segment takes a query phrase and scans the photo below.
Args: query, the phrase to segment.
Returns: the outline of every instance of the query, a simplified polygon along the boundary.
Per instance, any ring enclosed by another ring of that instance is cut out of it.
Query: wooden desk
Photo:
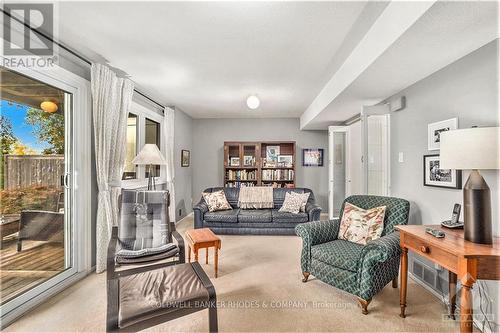
[[[186,237],[188,245],[188,262],[191,262],[191,249],[193,250],[195,257],[195,261],[198,261],[198,251],[202,248],[206,248],[206,264],[208,264],[208,250],[210,247],[214,247],[214,259],[215,279],[218,275],[218,250],[221,249],[221,242],[220,238],[215,235],[209,228],[202,228],[200,229],[193,229],[186,231]]]
[[[400,232],[400,242],[402,250],[401,259],[401,282],[400,297],[401,317],[405,318],[408,261],[407,252],[411,250],[428,259],[448,269],[450,273],[450,315],[454,318],[457,275],[462,284],[460,307],[461,311],[460,320],[460,332],[472,332],[473,328],[472,317],[472,296],[471,289],[477,279],[500,280],[500,238],[494,237],[494,245],[485,245],[473,243],[465,240],[463,230],[449,229],[438,226],[409,225],[396,227]],[[424,231],[427,226],[444,231],[446,235],[444,238],[436,238]]]

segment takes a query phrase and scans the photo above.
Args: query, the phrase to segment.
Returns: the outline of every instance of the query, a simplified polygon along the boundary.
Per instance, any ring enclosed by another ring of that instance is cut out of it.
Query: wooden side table
[[[400,243],[402,248],[401,261],[401,284],[400,295],[401,317],[405,318],[408,262],[407,253],[411,250],[449,270],[450,274],[449,286],[450,290],[450,314],[453,319],[454,315],[457,276],[462,285],[461,300],[460,330],[461,333],[468,333],[473,331],[473,303],[471,290],[475,281],[479,279],[494,280],[500,280],[500,238],[495,237],[492,245],[477,244],[465,240],[463,230],[449,229],[440,226],[418,225],[408,225],[395,227],[400,231]],[[436,238],[424,231],[426,227],[441,230],[446,234],[444,238]]]
[[[214,258],[215,278],[219,277],[218,276],[218,252],[221,247],[221,242],[220,238],[215,235],[209,228],[204,228],[200,229],[194,229],[186,231],[186,236],[188,248],[188,262],[191,262],[191,250],[193,250],[195,257],[195,261],[198,261],[198,253],[199,249],[206,248],[206,264],[208,264],[208,251],[210,247],[214,247]]]

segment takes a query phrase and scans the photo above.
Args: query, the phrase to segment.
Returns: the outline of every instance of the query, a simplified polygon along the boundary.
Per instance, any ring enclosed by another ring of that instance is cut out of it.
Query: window
[[[126,144],[126,152],[125,165],[122,180],[133,179],[137,179],[136,165],[132,164],[132,161],[137,154],[137,114],[129,113],[127,121]]]
[[[156,144],[162,153],[161,141],[161,124],[163,120],[163,115],[155,111],[145,107],[133,101],[127,121],[126,144],[126,153],[124,169],[122,178],[125,182],[124,185],[132,187],[142,186],[142,182],[146,181],[149,175],[148,166],[140,165],[134,165],[132,161],[145,144]],[[161,177],[161,166],[155,166],[153,169],[153,177]],[[126,181],[130,181],[127,185]]]
[[[161,147],[160,142],[160,124],[148,118],[146,118],[145,123],[145,144],[156,144],[159,148]],[[158,165],[157,164],[153,170],[153,176],[156,177],[160,175],[160,166]],[[146,167],[145,174],[145,178],[149,178],[149,173],[147,168]]]

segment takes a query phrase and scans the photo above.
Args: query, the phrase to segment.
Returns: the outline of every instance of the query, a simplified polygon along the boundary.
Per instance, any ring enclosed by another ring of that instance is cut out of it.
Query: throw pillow
[[[300,212],[305,212],[305,209],[310,195],[309,191],[308,193],[302,193],[293,192],[292,190],[291,195],[301,198],[301,205]]]
[[[340,226],[339,237],[337,238],[364,245],[365,245],[370,241],[381,237],[384,225],[384,221],[386,206],[382,206],[366,210],[349,203],[345,203],[343,214]]]
[[[302,204],[302,200],[300,197],[291,195],[288,191],[285,195],[285,199],[282,206],[279,210],[279,212],[288,212],[292,213],[297,214],[301,211],[300,210]]]
[[[232,209],[231,205],[228,202],[226,198],[225,194],[223,190],[220,190],[215,192],[209,193],[205,193],[207,192],[202,193],[204,199],[207,204],[208,208],[210,212],[226,210],[228,210]]]

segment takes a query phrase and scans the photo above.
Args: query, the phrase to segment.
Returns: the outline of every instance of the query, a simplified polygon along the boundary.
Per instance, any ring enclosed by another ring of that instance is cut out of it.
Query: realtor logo
[[[3,35],[4,43],[4,55],[9,56],[54,56],[54,44],[52,40],[54,33],[54,15],[53,4],[32,3],[26,4],[13,3],[3,4],[4,18],[4,31]],[[33,28],[44,33],[49,39],[33,31]]]

